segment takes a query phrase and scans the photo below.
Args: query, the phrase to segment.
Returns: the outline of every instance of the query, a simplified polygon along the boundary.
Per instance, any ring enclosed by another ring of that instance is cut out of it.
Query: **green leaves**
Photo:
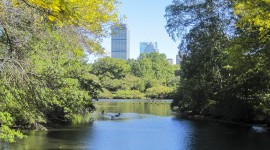
[[[13,119],[9,113],[7,112],[0,112],[0,126],[1,124],[0,133],[0,140],[4,140],[3,141],[12,143],[15,142],[16,138],[22,139],[24,137],[22,133],[18,130],[17,131],[13,129],[10,129],[10,128],[13,124]]]
[[[0,116],[0,134],[1,140],[13,142],[16,137],[21,137],[21,133],[11,129],[16,126],[32,128],[37,123],[69,122],[75,114],[80,114],[84,112],[90,112],[94,110],[91,99],[96,96],[101,87],[98,78],[94,75],[90,74],[90,66],[87,62],[85,50],[91,53],[97,52],[102,53],[104,49],[100,45],[100,38],[109,34],[108,30],[111,24],[118,22],[117,11],[117,2],[113,0],[106,1],[100,0],[90,0],[86,1],[76,0],[68,1],[58,0],[54,1],[48,0],[43,1],[37,0],[4,0],[0,2],[0,18],[1,22],[0,33]]]
[[[117,98],[126,99],[141,99],[145,98],[145,95],[139,91],[135,90],[119,90],[114,94],[113,98],[119,99]]]
[[[13,123],[13,119],[9,113],[5,112],[0,112],[0,124],[5,124],[3,125],[11,126]]]
[[[243,28],[249,27],[247,28],[249,31],[253,31],[255,27],[260,33],[260,39],[263,40],[269,39],[269,35],[268,35],[270,27],[270,18],[269,13],[270,13],[269,9],[270,5],[270,1],[268,0],[238,0],[236,1],[232,1],[232,2],[234,5],[234,14],[239,16],[239,21],[238,19],[237,25],[241,28],[245,27]]]
[[[165,90],[170,89],[170,90],[175,88],[177,83],[171,83],[176,75],[174,73],[177,68],[170,64],[166,59],[166,55],[157,53],[142,54],[137,60],[132,59],[127,61],[123,60],[106,57],[107,58],[102,58],[93,64],[91,72],[96,75],[100,78],[101,86],[104,88],[100,95],[101,98],[143,98],[145,97],[144,93],[150,88],[157,86]],[[171,97],[170,92],[166,92],[161,94],[161,95],[157,92],[151,95],[152,98],[158,98]]]
[[[25,5],[34,9],[39,12],[39,15],[47,19],[50,23],[55,25],[57,27],[62,27],[70,25],[85,29],[90,32],[96,35],[100,35],[105,34],[106,30],[110,24],[118,22],[118,2],[114,0],[74,0],[70,1],[56,0],[23,0],[25,1],[19,0],[11,0],[13,4],[17,7],[24,7]]]
[[[137,61],[137,66],[133,65],[135,67],[131,69],[134,70],[136,76],[141,77],[142,77],[145,79],[156,79],[163,83],[167,84],[167,81],[174,77],[174,68],[166,59],[166,55],[164,54],[160,54],[156,52],[155,52],[148,54],[141,54]]]
[[[169,34],[173,37],[184,37],[180,47],[180,55],[182,56],[180,85],[173,105],[178,105],[181,111],[192,111],[193,114],[205,115],[219,118],[246,121],[263,121],[269,123],[269,112],[267,108],[269,104],[268,96],[270,92],[269,53],[269,31],[267,19],[269,19],[269,0],[255,1],[246,1],[242,0],[230,1],[211,0],[199,1],[176,1],[166,9],[167,26],[166,27]],[[182,29],[187,32],[181,32]]]
[[[130,71],[130,67],[125,60],[111,58],[109,57],[99,59],[95,64],[94,62],[93,66],[92,73],[98,76],[108,77],[112,79],[121,79],[125,77]]]
[[[172,87],[170,87],[159,85],[152,87],[147,89],[146,92],[146,96],[152,98],[157,98],[161,99],[168,98],[172,96],[172,92],[176,89]]]

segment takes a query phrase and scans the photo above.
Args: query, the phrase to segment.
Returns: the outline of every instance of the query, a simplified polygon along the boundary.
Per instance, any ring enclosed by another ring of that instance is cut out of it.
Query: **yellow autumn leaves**
[[[60,27],[64,25],[72,25],[81,27],[93,33],[98,34],[102,32],[102,25],[110,23],[114,23],[118,21],[118,2],[115,0],[13,0],[13,4],[17,4],[16,5],[24,3],[38,10],[43,13],[43,16],[53,23]]]
[[[270,0],[235,0],[233,1],[234,5],[234,12],[235,14],[240,16],[239,19],[239,26],[249,26],[252,28],[254,27],[258,28],[261,33],[261,34],[265,34],[270,28]]]

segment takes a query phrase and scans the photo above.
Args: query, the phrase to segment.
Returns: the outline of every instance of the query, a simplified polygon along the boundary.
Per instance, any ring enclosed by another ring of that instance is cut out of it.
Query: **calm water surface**
[[[208,121],[193,121],[176,118],[170,114],[169,101],[161,101],[157,102],[133,100],[101,100],[94,103],[98,110],[93,114],[94,122],[83,125],[71,126],[60,129],[54,129],[47,132],[37,132],[33,131],[29,133],[28,138],[15,144],[1,144],[0,149],[29,150],[39,149],[50,150],[58,149],[83,150],[213,150],[270,150],[270,133],[258,127],[247,127],[231,125]],[[122,114],[113,120],[110,118],[119,112]],[[103,109],[106,115],[100,114]]]

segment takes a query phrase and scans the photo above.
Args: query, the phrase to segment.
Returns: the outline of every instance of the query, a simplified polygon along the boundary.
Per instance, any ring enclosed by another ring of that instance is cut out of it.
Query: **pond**
[[[252,127],[226,124],[210,121],[194,121],[177,118],[171,115],[170,106],[170,100],[159,100],[155,101],[151,100],[100,100],[94,103],[97,109],[93,116],[94,122],[82,125],[75,125],[66,127],[59,129],[53,129],[46,132],[41,132],[31,131],[26,139],[13,144],[1,144],[0,148],[6,150],[31,150],[35,149],[46,150],[62,149],[77,150],[198,150],[207,150],[211,149],[218,150],[240,150],[238,149],[251,150],[258,149],[260,150],[269,149],[270,145],[270,135],[268,131],[256,126]],[[121,113],[119,117],[115,117],[119,112]],[[104,114],[100,113],[104,110]]]

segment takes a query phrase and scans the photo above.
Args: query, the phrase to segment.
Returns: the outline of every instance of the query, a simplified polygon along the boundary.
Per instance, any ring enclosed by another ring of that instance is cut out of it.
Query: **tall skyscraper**
[[[173,59],[172,58],[168,58],[167,61],[171,64],[173,64]]]
[[[121,24],[120,26],[116,26],[112,27],[111,47],[111,57],[113,58],[117,58],[126,60],[130,58],[130,37],[128,28],[126,24]]]
[[[180,54],[176,55],[176,64],[180,64],[180,56],[179,55]]]
[[[147,53],[155,52],[159,52],[157,42],[140,42],[140,54]]]

